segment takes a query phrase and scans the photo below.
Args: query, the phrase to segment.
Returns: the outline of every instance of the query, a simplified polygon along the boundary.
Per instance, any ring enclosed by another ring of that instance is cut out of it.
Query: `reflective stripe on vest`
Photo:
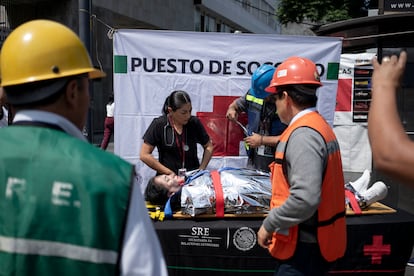
[[[247,126],[249,133],[259,133],[259,128],[261,120],[261,115],[264,102],[264,100],[259,98],[257,98],[250,94],[250,90],[245,96],[245,99],[247,103],[247,110],[246,110],[248,118],[248,124]]]
[[[52,257],[61,257],[81,261],[96,263],[103,263],[116,264],[118,256],[117,251],[104,250],[56,242],[34,240],[17,238],[13,238],[2,236],[0,236],[0,251],[18,254],[31,254]]]
[[[281,136],[275,155],[275,162],[271,165],[272,177],[272,193],[271,208],[279,207],[284,203],[290,194],[289,187],[284,170],[283,161],[287,143],[292,132],[299,127],[309,127],[321,134],[327,144],[328,158],[326,168],[323,179],[320,204],[318,208],[318,218],[317,237],[322,255],[327,261],[333,261],[343,256],[346,248],[345,196],[344,187],[344,182],[341,158],[338,143],[334,134],[331,128],[321,116],[316,112],[311,112],[300,118],[287,128]],[[297,225],[288,229],[287,233],[275,233],[269,250],[272,256],[278,259],[284,260],[293,256],[298,240],[298,227]]]
[[[257,98],[250,94],[247,94],[246,96],[246,100],[250,102],[252,102],[262,106],[264,102],[264,100],[259,98]]]

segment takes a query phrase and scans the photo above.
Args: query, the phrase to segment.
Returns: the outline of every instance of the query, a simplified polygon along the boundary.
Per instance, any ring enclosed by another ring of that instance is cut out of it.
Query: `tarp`
[[[333,125],[338,79],[338,72],[342,43],[340,38],[326,37],[247,34],[211,33],[120,29],[114,35],[114,72],[115,120],[114,152],[137,166],[137,170],[144,178],[144,182],[155,173],[139,160],[139,154],[142,143],[142,136],[152,119],[160,115],[165,98],[174,90],[186,90],[192,99],[193,116],[198,112],[213,112],[214,96],[242,96],[250,86],[251,75],[257,67],[264,63],[276,65],[291,56],[301,56],[311,59],[317,64],[323,84],[318,93],[319,98],[317,108],[330,124]],[[241,161],[236,157],[219,157],[211,161],[211,166],[235,165],[231,160]],[[157,151],[153,153],[157,158]]]

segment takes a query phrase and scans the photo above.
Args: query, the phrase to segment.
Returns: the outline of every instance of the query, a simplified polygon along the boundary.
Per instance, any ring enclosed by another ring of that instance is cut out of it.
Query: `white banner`
[[[338,72],[342,42],[340,38],[304,36],[294,36],[189,32],[141,30],[117,30],[114,36],[114,73],[115,121],[114,152],[135,165],[145,181],[156,174],[139,160],[139,154],[142,143],[142,137],[146,129],[154,118],[160,115],[165,98],[174,90],[185,90],[191,97],[194,116],[198,112],[213,112],[214,96],[241,96],[249,89],[251,75],[257,67],[264,63],[277,65],[289,56],[299,56],[309,58],[317,64],[323,84],[318,93],[318,110],[332,126],[333,122],[338,81]],[[224,165],[226,157],[216,157],[210,162],[216,166]],[[233,156],[228,158],[231,164],[237,157]],[[245,158],[239,157],[242,161],[245,166]]]

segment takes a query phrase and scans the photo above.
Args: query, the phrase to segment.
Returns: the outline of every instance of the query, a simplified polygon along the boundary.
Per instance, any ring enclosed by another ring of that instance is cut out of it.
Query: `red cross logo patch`
[[[382,256],[386,255],[390,255],[391,251],[391,245],[389,244],[384,244],[383,241],[383,236],[381,235],[374,235],[373,237],[373,241],[371,245],[365,245],[363,249],[364,253],[364,255],[371,255],[371,264],[381,264],[382,262]]]

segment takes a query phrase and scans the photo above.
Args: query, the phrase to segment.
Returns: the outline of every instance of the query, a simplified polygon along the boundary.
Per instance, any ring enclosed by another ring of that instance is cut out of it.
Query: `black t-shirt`
[[[186,126],[185,124],[181,135],[178,135],[177,133],[168,121],[167,116],[164,115],[154,119],[146,131],[143,137],[145,143],[155,146],[158,150],[159,154],[159,162],[173,171],[177,174],[179,169],[182,168],[183,154],[184,156],[184,166],[188,171],[200,168],[200,163],[197,154],[197,144],[204,146],[210,139],[204,127],[198,118],[192,115]]]

